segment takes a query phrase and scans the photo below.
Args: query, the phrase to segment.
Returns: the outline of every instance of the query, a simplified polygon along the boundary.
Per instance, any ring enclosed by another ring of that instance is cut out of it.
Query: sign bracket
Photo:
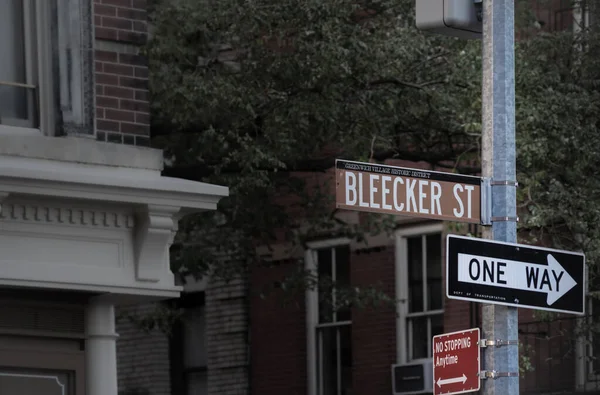
[[[481,180],[481,224],[485,226],[492,226],[492,215],[491,217],[492,209],[492,203],[491,182],[491,178],[487,177],[483,177]]]
[[[515,216],[491,217],[492,208],[492,187],[497,186],[505,186],[518,187],[519,183],[515,180],[494,180],[489,177],[483,177],[481,185],[481,224],[489,226],[496,222],[519,222],[519,217]]]
[[[517,345],[519,344],[518,340],[505,340],[497,339],[495,340],[481,339],[479,343],[479,344],[481,348],[485,348],[489,346],[494,347],[499,347],[511,345]]]
[[[491,222],[519,222],[519,217],[517,216],[506,216],[502,217],[491,217]]]
[[[481,379],[496,379],[502,377],[519,377],[519,372],[500,372],[493,370],[489,371],[483,370],[481,371],[480,371],[479,375]]]
[[[513,180],[500,180],[498,181],[494,180],[490,182],[492,186],[511,186],[518,187],[518,182]]]

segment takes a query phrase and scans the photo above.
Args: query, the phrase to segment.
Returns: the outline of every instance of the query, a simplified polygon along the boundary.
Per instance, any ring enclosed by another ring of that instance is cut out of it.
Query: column
[[[86,309],[86,350],[85,354],[86,368],[86,395],[117,395],[118,388],[117,383],[116,340],[118,336],[115,331],[115,320],[114,305],[105,301],[93,300],[88,305]]]

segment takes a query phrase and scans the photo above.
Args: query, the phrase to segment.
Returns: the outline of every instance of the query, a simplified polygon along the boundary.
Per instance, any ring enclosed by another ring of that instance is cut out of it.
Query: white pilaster
[[[116,340],[118,336],[115,331],[115,320],[114,305],[105,301],[97,300],[93,300],[88,305],[86,309],[86,348],[85,352],[86,370],[86,395],[117,395],[117,374],[116,351]]]

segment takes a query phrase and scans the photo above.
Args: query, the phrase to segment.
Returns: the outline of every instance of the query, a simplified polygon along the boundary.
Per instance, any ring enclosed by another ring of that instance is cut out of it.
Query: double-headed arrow
[[[551,254],[547,255],[547,265],[535,264],[527,262],[515,261],[490,257],[468,254],[458,253],[458,281],[462,282],[514,289],[547,293],[547,304],[550,306],[575,286],[576,282]]]
[[[450,378],[444,379],[438,378],[437,383],[438,387],[440,387],[444,385],[458,383],[462,383],[464,384],[466,382],[467,378],[464,373],[461,377]]]

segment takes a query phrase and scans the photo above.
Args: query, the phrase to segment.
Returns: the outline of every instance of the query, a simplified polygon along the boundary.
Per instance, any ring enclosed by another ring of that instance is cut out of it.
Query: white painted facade
[[[99,142],[85,138],[70,137],[16,136],[0,136],[0,291],[11,291],[13,300],[19,301],[19,295],[40,295],[41,300],[33,300],[43,311],[44,295],[55,295],[67,291],[72,292],[85,310],[83,346],[85,389],[87,395],[117,395],[117,379],[115,306],[177,297],[182,289],[175,282],[169,267],[169,247],[177,230],[177,222],[183,215],[204,210],[214,210],[220,198],[228,194],[228,188],[161,176],[162,154],[160,150]],[[21,372],[30,365],[14,366],[15,373],[0,374],[0,383],[12,383],[25,378]],[[2,343],[3,336],[19,334],[5,328],[10,318],[0,318],[0,363],[7,352]],[[48,392],[64,395],[81,393],[75,383],[69,392]],[[64,388],[56,375],[53,391]],[[75,382],[81,384],[82,377],[75,377]],[[69,372],[77,375],[77,369],[73,368]],[[52,368],[38,365],[37,369]]]

